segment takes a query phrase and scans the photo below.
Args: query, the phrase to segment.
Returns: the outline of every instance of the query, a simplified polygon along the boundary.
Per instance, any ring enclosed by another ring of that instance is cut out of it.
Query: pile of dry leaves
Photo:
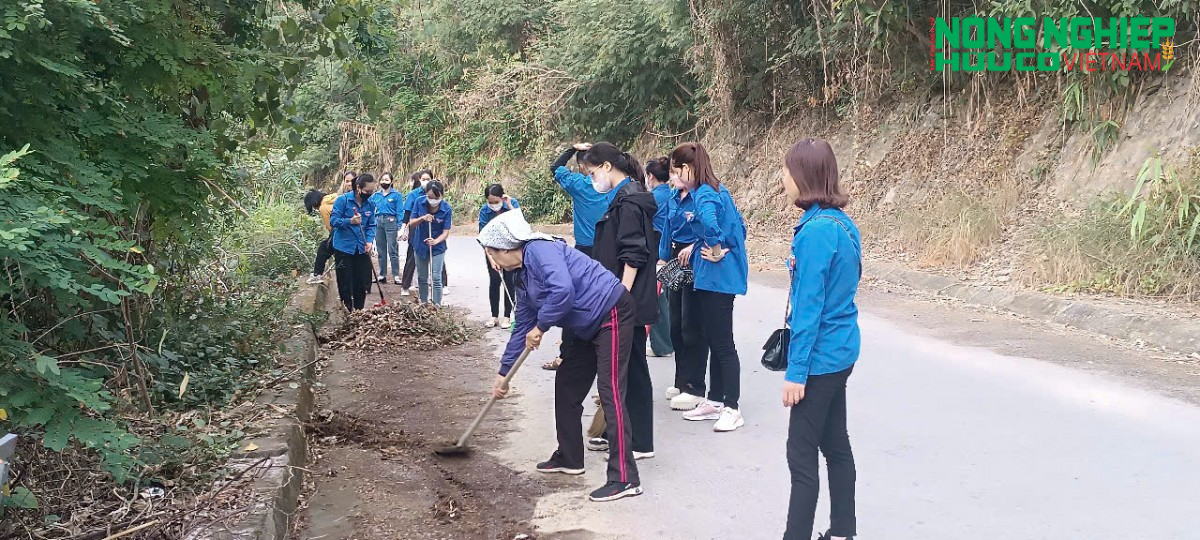
[[[448,309],[406,302],[398,302],[379,307],[353,312],[345,323],[321,337],[334,350],[393,350],[397,347],[420,350],[431,350],[465,343],[471,338],[471,331],[461,322],[462,316]]]

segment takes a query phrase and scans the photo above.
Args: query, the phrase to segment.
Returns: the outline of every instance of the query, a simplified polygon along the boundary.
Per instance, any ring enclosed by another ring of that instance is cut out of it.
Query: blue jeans
[[[442,276],[445,252],[432,256],[432,261],[428,258],[423,258],[419,255],[415,255],[420,303],[426,303],[430,301],[430,277],[431,265],[433,278],[432,289],[432,303],[439,306],[442,304],[442,291],[443,287]]]
[[[387,278],[388,262],[391,261],[391,275],[398,278],[401,274],[400,255],[398,247],[398,221],[395,215],[383,215],[377,220],[376,245],[378,258],[379,278]]]

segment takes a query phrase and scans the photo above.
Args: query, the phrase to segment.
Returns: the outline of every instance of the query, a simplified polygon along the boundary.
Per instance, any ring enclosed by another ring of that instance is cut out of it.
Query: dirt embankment
[[[442,540],[547,539],[528,526],[537,498],[550,490],[537,479],[511,470],[489,456],[516,417],[517,412],[504,401],[496,407],[470,443],[474,450],[468,457],[442,458],[434,456],[431,449],[455,441],[484,403],[496,360],[479,335],[462,345],[423,351],[398,345],[401,341],[368,340],[385,346],[345,346],[354,342],[343,330],[327,332],[321,378],[324,387],[318,406],[317,423],[310,428],[314,457],[311,468],[315,481],[309,486],[299,538],[309,540]],[[398,287],[388,285],[389,297],[401,303]]]

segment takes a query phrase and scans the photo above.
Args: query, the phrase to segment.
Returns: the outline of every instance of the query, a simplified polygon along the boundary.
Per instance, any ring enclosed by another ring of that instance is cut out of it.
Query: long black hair
[[[503,198],[505,194],[505,191],[502,185],[498,183],[493,183],[486,187],[484,191],[484,197],[493,196]]]
[[[594,144],[583,156],[582,160],[592,168],[608,162],[627,176],[640,181],[645,175],[641,165],[632,155],[607,142],[600,142]]]
[[[648,182],[652,176],[658,183],[665,183],[669,181],[670,177],[669,169],[670,167],[670,159],[665,156],[648,161],[645,166]]]

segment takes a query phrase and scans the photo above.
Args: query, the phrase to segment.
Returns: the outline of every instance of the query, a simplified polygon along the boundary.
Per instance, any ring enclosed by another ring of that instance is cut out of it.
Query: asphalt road
[[[1000,317],[978,318],[966,310],[886,295],[863,293],[863,353],[849,384],[850,429],[858,466],[857,505],[860,538],[894,540],[969,539],[1200,539],[1200,407],[1164,396],[1151,380],[1133,380],[1123,374],[1152,359],[1086,336],[1073,336]],[[586,493],[604,482],[602,454],[589,454],[588,473],[579,479],[554,479],[571,488],[539,501],[536,522],[541,532],[567,532],[563,537],[684,540],[781,538],[790,484],[784,451],[788,411],[780,405],[781,375],[759,367],[760,347],[783,315],[786,290],[777,280],[757,276],[735,306],[735,332],[743,366],[741,401],[746,427],[732,433],[713,433],[709,422],[685,422],[660,396],[673,378],[673,358],[650,358],[659,406],[656,417],[656,458],[639,462],[646,494],[605,505],[586,501]],[[552,373],[538,368],[556,354],[556,330],[516,377],[513,397],[502,405],[521,409],[523,421],[499,457],[517,470],[530,470],[553,451]],[[453,237],[446,261],[453,286],[446,302],[467,308],[480,320],[487,316],[487,278],[480,249],[471,237]],[[1087,369],[1115,361],[1134,366],[1127,370]],[[823,493],[817,527],[827,526],[828,506]],[[1021,357],[999,354],[1020,340]],[[497,347],[508,334],[492,330]]]

